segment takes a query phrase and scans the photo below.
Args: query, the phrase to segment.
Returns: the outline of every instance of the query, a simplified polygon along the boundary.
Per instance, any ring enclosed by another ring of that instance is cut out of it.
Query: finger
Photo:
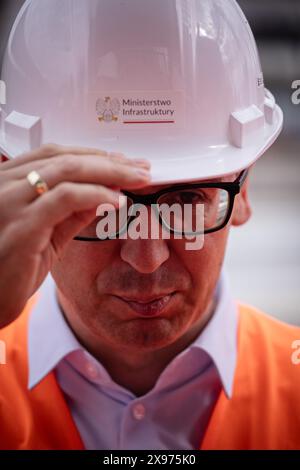
[[[57,158],[63,156],[61,155],[58,156],[54,155],[54,156],[38,160],[32,161],[16,166],[12,167],[8,167],[4,169],[5,173],[5,178],[11,180],[16,179],[20,179],[26,177],[32,170],[38,171],[42,168],[44,168],[50,164],[54,164]],[[146,160],[142,159],[129,159],[122,154],[117,154],[113,153],[102,157],[121,164],[129,166],[135,166],[147,169],[150,169],[150,162]],[[81,158],[94,157],[99,158],[99,155],[93,154],[80,154]],[[69,158],[77,158],[72,154],[64,154],[65,156],[69,156]],[[0,172],[0,177],[4,175]]]
[[[5,171],[15,169],[17,169],[17,174],[12,177],[21,177],[18,175],[22,175],[22,171],[18,172],[19,167],[25,167],[26,163],[30,163],[35,162],[35,169],[38,169],[47,164],[47,160],[59,155],[66,155],[70,154],[74,156],[80,156],[93,155],[104,158],[108,158],[114,161],[129,165],[133,165],[149,167],[150,163],[144,159],[133,159],[129,158],[122,153],[114,152],[109,152],[104,150],[85,147],[78,147],[62,146],[54,144],[47,144],[31,152],[28,152],[17,157],[16,158],[3,163],[0,168],[1,171]],[[26,171],[28,166],[23,170]]]
[[[53,144],[46,144],[35,150],[28,152],[22,154],[13,159],[4,162],[0,168],[4,170],[14,168],[28,162],[34,162],[34,161],[46,159],[59,155],[71,154],[76,155],[93,154],[104,157],[108,156],[108,152],[103,150],[97,149],[92,149],[80,147],[75,147],[65,146]]]
[[[132,168],[110,162],[106,162],[106,172],[102,165],[99,170],[99,161],[95,167],[94,163],[90,166],[86,160],[84,167],[88,166],[86,172],[81,171],[77,166],[78,177],[74,172],[75,169],[73,164],[73,171],[69,166],[66,174],[59,168],[52,166],[52,176],[48,173],[45,177],[41,171],[41,176],[47,183],[50,190],[67,179],[71,182],[77,179],[78,184],[90,183],[95,184],[99,184],[99,180],[105,183],[104,186],[108,186],[114,189],[141,188],[149,184],[149,173],[138,173]],[[0,199],[1,225],[5,224],[18,216],[19,211],[23,208],[24,204],[27,204],[35,200],[38,196],[35,188],[31,186],[28,180],[25,177],[23,180],[11,181],[5,185],[0,185]]]
[[[126,165],[143,167],[147,169],[149,169],[151,166],[150,162],[146,159],[138,159],[126,157],[124,154],[120,154],[110,153],[107,157],[114,161],[118,161]]]
[[[10,234],[10,238],[15,241],[16,246],[20,243],[26,243],[27,250],[31,249],[35,252],[45,249],[50,237],[54,231],[55,227],[75,214],[87,211],[95,210],[94,214],[96,214],[96,209],[101,203],[110,204],[114,207],[119,207],[119,201],[120,194],[105,187],[95,185],[68,183],[62,183],[24,208],[21,221],[15,223],[13,229],[17,234]],[[69,231],[69,237],[75,236],[77,231],[86,226],[86,220],[84,217],[81,224],[74,225],[74,233]]]
[[[62,157],[57,157],[57,162],[47,166],[39,170],[39,174],[42,180],[46,182],[50,190],[51,190],[61,183],[66,182],[70,182],[84,184],[88,183],[93,184],[126,189],[137,189],[148,185],[152,177],[146,169],[128,166],[109,160],[102,160],[101,163],[94,157],[89,157],[79,160],[70,159],[69,161]],[[37,198],[36,190],[25,177],[21,180],[15,181],[11,184],[9,189],[11,200],[22,204],[31,202]],[[1,191],[2,197],[5,198],[5,192]]]
[[[62,222],[55,227],[51,240],[51,242],[57,254],[61,252],[61,251],[68,242],[80,233],[82,229],[90,224],[95,219],[96,215],[96,207],[95,209],[80,212],[76,212],[67,219]]]

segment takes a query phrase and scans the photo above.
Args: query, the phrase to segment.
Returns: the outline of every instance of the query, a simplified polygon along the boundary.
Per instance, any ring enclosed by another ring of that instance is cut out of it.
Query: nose
[[[154,272],[170,257],[169,249],[166,240],[158,239],[159,240],[143,239],[139,239],[135,240],[129,239],[122,242],[121,253],[121,258],[137,271],[143,274],[149,274]]]
[[[151,239],[151,226],[150,224],[154,222],[154,218],[150,208],[148,213],[141,217],[132,221],[132,224],[141,224],[148,223],[147,238],[143,238],[131,239],[129,230],[127,239],[122,240],[120,253],[121,259],[127,263],[137,271],[143,274],[150,274],[156,271],[170,256],[169,246],[166,240],[161,237],[156,239],[155,238]]]

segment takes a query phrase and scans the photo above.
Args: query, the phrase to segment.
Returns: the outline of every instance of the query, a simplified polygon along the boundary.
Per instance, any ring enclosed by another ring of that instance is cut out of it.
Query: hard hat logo
[[[107,123],[114,122],[118,121],[118,117],[120,112],[120,108],[121,108],[119,100],[116,98],[112,99],[109,97],[105,97],[105,99],[103,99],[99,98],[96,103],[96,109],[99,121]]]
[[[102,123],[114,123],[119,125],[134,124],[139,126],[143,124],[176,124],[182,127],[183,115],[183,102],[184,98],[182,92],[178,91],[166,91],[148,92],[134,92],[119,94],[115,96],[107,96],[104,98],[98,98],[96,102],[96,112],[98,117],[98,121]]]

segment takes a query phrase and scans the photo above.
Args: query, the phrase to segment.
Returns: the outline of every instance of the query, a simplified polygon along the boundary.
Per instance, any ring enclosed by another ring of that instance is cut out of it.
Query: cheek
[[[209,291],[213,289],[218,279],[223,262],[225,253],[226,245],[228,237],[229,227],[225,227],[223,230],[210,234],[205,235],[204,244],[203,248],[199,250],[193,250],[189,251],[184,249],[184,244],[174,246],[174,250],[182,263],[190,274],[192,279],[194,292],[198,295],[199,293],[199,288],[203,289],[205,285]]]
[[[107,242],[89,243],[72,241],[58,261],[56,261],[51,272],[58,286],[62,290],[71,290],[80,293],[88,291],[94,283],[97,276],[110,265],[118,249],[114,241],[110,241],[108,246]]]

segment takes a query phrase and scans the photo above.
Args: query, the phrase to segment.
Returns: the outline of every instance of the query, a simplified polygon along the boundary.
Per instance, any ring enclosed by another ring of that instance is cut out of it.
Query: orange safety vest
[[[294,351],[292,347],[293,341],[300,339],[300,328],[293,327],[280,322],[249,307],[239,306],[238,356],[232,398],[228,400],[222,390],[210,419],[203,441],[198,448],[203,449],[300,449],[300,367],[292,363],[291,357]],[[30,391],[27,389],[28,375],[27,332],[31,301],[17,321],[0,331],[0,340],[5,341],[7,350],[6,365],[0,365],[0,449],[85,449],[64,397],[53,372],[49,373],[41,382]]]

